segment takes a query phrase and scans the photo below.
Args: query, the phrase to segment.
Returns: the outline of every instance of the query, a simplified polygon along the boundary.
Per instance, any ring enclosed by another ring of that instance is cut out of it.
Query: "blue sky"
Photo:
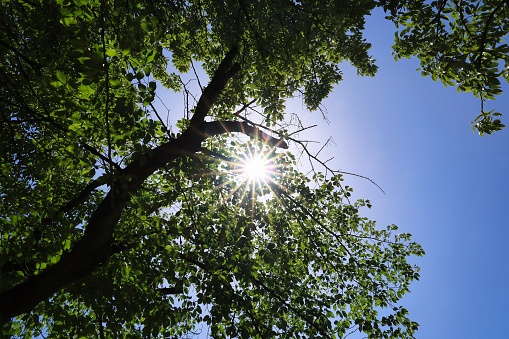
[[[411,286],[411,292],[402,303],[410,310],[411,318],[421,325],[416,337],[422,339],[453,338],[507,338],[507,320],[509,261],[509,128],[483,138],[471,130],[471,122],[479,113],[481,102],[470,94],[458,94],[455,88],[448,88],[419,74],[417,60],[405,60],[394,62],[391,51],[394,28],[379,17],[368,20],[366,37],[373,45],[372,54],[378,60],[379,71],[375,78],[360,78],[351,67],[343,67],[344,78],[324,104],[328,111],[329,125],[322,123],[319,130],[309,132],[308,137],[319,135],[332,136],[337,146],[327,148],[323,157],[334,156],[332,167],[367,176],[383,188],[386,195],[368,181],[348,176],[345,181],[354,188],[357,197],[368,198],[373,202],[373,208],[365,213],[382,226],[393,223],[399,226],[402,232],[410,232],[426,251],[426,256],[415,261],[421,268],[421,279]],[[509,117],[509,88],[505,86],[506,93],[486,106],[487,109],[495,108]],[[308,121],[317,121],[320,115],[316,113],[302,113]],[[509,118],[504,122],[509,126]]]

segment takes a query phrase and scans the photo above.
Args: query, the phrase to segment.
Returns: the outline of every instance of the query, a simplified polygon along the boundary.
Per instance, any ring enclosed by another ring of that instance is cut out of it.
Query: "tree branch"
[[[284,149],[288,149],[288,145],[284,140],[279,138],[275,138],[265,133],[258,128],[246,122],[234,121],[216,121],[212,122],[203,122],[201,125],[201,129],[205,136],[208,137],[226,133],[237,132],[245,134],[258,140],[262,140],[269,145],[274,147],[278,147]]]
[[[165,295],[169,295],[180,294],[184,293],[183,286],[178,286],[180,287],[174,286],[176,287],[170,287],[158,288],[158,291]]]
[[[216,100],[226,85],[227,81],[231,78],[240,70],[240,66],[238,63],[232,64],[234,58],[238,52],[238,47],[234,46],[225,56],[215,73],[209,85],[204,90],[196,106],[194,115],[191,119],[191,126],[199,125],[204,119],[210,108]]]
[[[119,221],[123,211],[129,202],[132,195],[136,193],[149,176],[172,161],[182,156],[189,156],[201,150],[201,142],[208,137],[200,129],[204,118],[218,98],[228,81],[240,68],[239,64],[230,65],[238,49],[233,48],[224,58],[208,86],[204,90],[196,107],[195,114],[191,120],[191,126],[179,137],[157,147],[146,153],[143,160],[134,160],[119,173],[116,180],[112,182],[110,190],[91,215],[83,236],[72,248],[70,252],[64,253],[56,264],[49,267],[40,273],[5,291],[0,294],[0,324],[7,322],[13,317],[31,311],[40,302],[45,300],[65,287],[91,274],[95,269],[108,260],[111,255],[110,247],[113,243],[113,233]]]
[[[503,7],[503,5],[499,5],[491,12],[487,20],[486,21],[485,27],[483,31],[480,43],[480,47],[478,50],[478,54],[476,62],[477,62],[480,68],[482,65],[482,58],[484,51],[485,53],[486,45],[486,41],[491,22],[494,18],[497,11]]]

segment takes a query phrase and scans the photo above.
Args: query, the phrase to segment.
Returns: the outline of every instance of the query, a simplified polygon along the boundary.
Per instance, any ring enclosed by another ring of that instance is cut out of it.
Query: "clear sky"
[[[509,127],[491,136],[481,137],[471,129],[471,122],[479,113],[481,102],[470,94],[458,94],[455,88],[445,88],[442,84],[420,76],[417,59],[395,62],[391,54],[394,28],[391,23],[380,20],[383,15],[368,20],[366,37],[373,45],[372,54],[378,61],[379,71],[375,78],[358,78],[352,68],[343,66],[344,78],[324,104],[328,110],[330,122],[304,136],[316,139],[317,135],[332,136],[337,146],[327,148],[323,157],[334,156],[332,167],[370,177],[385,190],[385,195],[368,181],[348,176],[345,181],[355,189],[357,197],[369,198],[373,204],[371,211],[363,212],[382,226],[393,223],[399,226],[401,231],[412,233],[415,240],[423,246],[427,255],[415,261],[421,268],[421,279],[411,286],[412,293],[404,298],[403,305],[409,309],[411,318],[421,325],[416,337],[422,339],[453,338],[507,338],[509,259]],[[507,85],[502,96],[484,107],[495,108],[506,115],[505,124],[509,126],[509,89]],[[309,122],[316,121],[321,117],[316,113],[304,113]]]

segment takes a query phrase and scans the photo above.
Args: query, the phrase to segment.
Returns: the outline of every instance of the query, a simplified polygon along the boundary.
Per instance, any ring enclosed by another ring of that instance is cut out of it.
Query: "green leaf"
[[[156,90],[157,84],[155,81],[151,81],[150,83],[149,81],[149,86],[148,88],[150,92],[154,92]]]
[[[140,25],[142,29],[143,30],[148,33],[150,33],[152,30],[152,24],[148,21],[142,21]]]
[[[81,84],[79,87],[79,91],[81,99],[82,98],[88,99],[97,92],[95,90],[92,86],[86,86],[88,85]]]
[[[56,76],[59,81],[64,84],[68,83],[67,82],[67,78],[66,76],[63,72],[59,71],[56,71]]]
[[[152,62],[157,54],[158,53],[154,50],[150,50],[147,56],[147,61],[148,63]]]
[[[138,71],[135,76],[136,78],[136,79],[140,80],[144,78],[144,76],[145,76],[143,72],[139,71]]]
[[[110,78],[109,81],[110,86],[113,88],[117,88],[121,87],[121,80],[117,78]]]
[[[114,57],[118,55],[117,51],[114,49],[109,49],[106,51],[106,55],[110,57]]]
[[[60,88],[62,86],[62,82],[60,81],[54,81],[50,82],[50,85],[55,88]]]

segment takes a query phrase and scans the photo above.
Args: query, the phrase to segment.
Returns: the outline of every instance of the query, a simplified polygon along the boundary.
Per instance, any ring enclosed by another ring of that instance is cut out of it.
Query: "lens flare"
[[[270,175],[271,169],[271,165],[270,161],[263,157],[259,155],[254,155],[249,157],[243,161],[243,165],[241,167],[241,172],[247,180],[253,180],[257,181],[266,179]]]

